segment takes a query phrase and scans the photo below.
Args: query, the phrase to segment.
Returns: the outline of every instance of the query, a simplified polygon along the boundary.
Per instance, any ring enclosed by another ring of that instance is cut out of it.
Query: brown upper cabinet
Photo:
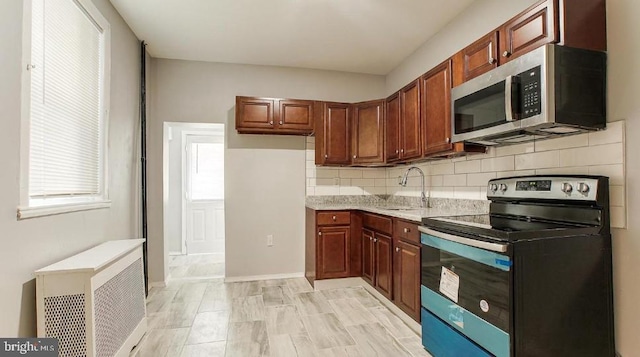
[[[295,135],[309,135],[313,133],[314,125],[314,108],[313,101],[306,100],[267,98],[248,97],[236,96],[236,129],[239,133],[248,134],[272,134]]]
[[[559,29],[557,21],[558,1],[546,1],[536,4],[517,16],[508,21],[500,30],[500,64],[503,64],[519,56],[545,44],[550,43],[558,42],[559,34]]]
[[[420,135],[421,121],[420,114],[421,110],[420,103],[420,81],[417,79],[399,91],[400,100],[400,159],[404,161],[419,158],[422,154],[420,143]]]
[[[461,60],[462,82],[467,81],[489,71],[490,70],[498,66],[498,32],[494,31],[478,40],[461,51]]]
[[[487,151],[483,146],[461,143],[451,143],[451,99],[452,77],[452,65],[453,59],[449,59],[434,68],[425,74],[420,78],[422,125],[422,148],[425,158],[451,157],[462,155],[469,153],[481,153]]]
[[[400,97],[398,91],[386,99],[385,112],[385,152],[386,162],[391,163],[400,160]]]
[[[376,100],[355,104],[353,105],[352,136],[352,162],[354,165],[385,164],[384,145],[384,100]]]
[[[557,43],[567,46],[594,50],[605,51],[607,47],[606,42],[606,7],[605,0],[546,0],[535,4],[507,22],[499,29],[500,51],[500,65],[547,43]]]
[[[314,106],[316,129],[316,138],[315,161],[316,165],[349,165],[351,162],[350,150],[351,146],[351,104],[345,103],[323,102],[316,102]]]
[[[567,46],[600,51],[606,51],[606,9],[605,0],[544,0],[536,3],[511,19],[500,27],[481,38],[454,55],[453,82],[454,87],[491,70],[541,46],[550,43],[556,43]]]
[[[421,77],[422,103],[422,133],[423,151],[425,156],[451,150],[453,146],[450,139],[451,131],[451,60],[447,60],[430,71]]]
[[[420,80],[418,79],[403,88],[398,92],[387,98],[387,129],[386,138],[387,142],[386,159],[388,163],[400,161],[407,161],[420,158],[422,154],[420,143],[420,130],[421,126],[420,109]]]

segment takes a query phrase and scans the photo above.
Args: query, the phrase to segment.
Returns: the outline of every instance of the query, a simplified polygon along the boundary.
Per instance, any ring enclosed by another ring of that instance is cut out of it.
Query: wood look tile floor
[[[171,255],[169,261],[169,268],[172,279],[195,278],[220,278],[224,277],[225,271],[225,267],[224,256],[219,254],[201,254],[197,255]]]
[[[284,357],[307,356],[325,357],[340,356],[378,356],[383,357],[420,356],[431,357],[422,347],[420,337],[362,287],[314,291],[305,278],[296,278],[234,283],[224,283],[222,279],[199,280],[195,281],[174,280],[165,288],[151,290],[147,302],[149,330],[134,353],[136,357],[212,357],[225,356],[242,357],[261,356]]]

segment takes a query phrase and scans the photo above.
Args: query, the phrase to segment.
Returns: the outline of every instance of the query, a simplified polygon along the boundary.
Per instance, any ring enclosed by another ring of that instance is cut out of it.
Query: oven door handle
[[[441,232],[428,228],[421,226],[418,229],[422,232],[430,235],[435,237],[471,246],[482,249],[503,253],[507,251],[507,245],[482,241],[469,238],[462,237]]]

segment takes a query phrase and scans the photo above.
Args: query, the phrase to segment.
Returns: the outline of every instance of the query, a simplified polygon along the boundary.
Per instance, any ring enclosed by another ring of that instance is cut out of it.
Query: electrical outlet
[[[274,245],[273,240],[273,235],[269,234],[271,235],[267,235],[267,246],[272,246]]]

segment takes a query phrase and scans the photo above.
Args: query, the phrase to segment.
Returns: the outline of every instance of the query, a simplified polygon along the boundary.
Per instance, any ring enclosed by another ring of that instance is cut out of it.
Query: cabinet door
[[[322,147],[324,148],[323,164],[329,164],[346,165],[350,163],[350,148],[351,144],[350,137],[350,104],[342,103],[325,103],[323,123],[324,127],[323,132],[323,143]]]
[[[264,132],[266,128],[270,131],[275,128],[274,123],[274,108],[277,100],[270,98],[259,98],[236,96],[236,130],[241,133],[246,132]]]
[[[558,0],[550,0],[533,6],[517,16],[508,21],[500,30],[499,38],[500,40],[500,64],[503,64],[517,57],[545,44],[549,43],[558,42],[559,34],[558,18],[557,14]]]
[[[352,130],[352,163],[357,164],[384,163],[384,100],[377,100],[355,104],[354,107]]]
[[[340,278],[349,276],[350,244],[350,226],[333,226],[331,227],[322,227],[318,228],[317,247],[317,279],[332,278]]]
[[[279,117],[277,121],[277,129],[283,131],[289,131],[301,134],[302,135],[310,135],[313,131],[313,101],[285,99],[281,99],[279,102]]]
[[[401,124],[400,135],[400,159],[406,160],[420,157],[422,153],[420,143],[420,129],[421,125],[420,110],[420,85],[419,79],[404,87],[400,92],[400,120]]]
[[[369,283],[369,284],[374,285],[375,265],[374,267],[375,252],[374,233],[366,229],[362,229],[362,271],[363,279]]]
[[[452,148],[450,137],[451,137],[451,60],[447,60],[427,73],[421,78],[422,84],[422,135],[423,149],[425,156],[451,150]]]
[[[391,237],[382,234],[376,233],[374,238],[375,248],[375,279],[376,283],[375,286],[378,291],[386,297],[391,300],[392,296],[392,285],[393,281],[392,272],[392,241]]]
[[[400,102],[399,91],[386,99],[385,121],[386,123],[385,135],[386,139],[386,162],[392,162],[397,161],[400,157]]]
[[[467,81],[487,72],[492,69],[497,67],[498,61],[498,32],[496,31],[485,36],[462,50],[463,81]]]
[[[397,240],[396,239],[393,259],[394,265],[394,301],[400,308],[414,319],[419,322],[420,318],[420,272],[421,266],[420,247]]]

